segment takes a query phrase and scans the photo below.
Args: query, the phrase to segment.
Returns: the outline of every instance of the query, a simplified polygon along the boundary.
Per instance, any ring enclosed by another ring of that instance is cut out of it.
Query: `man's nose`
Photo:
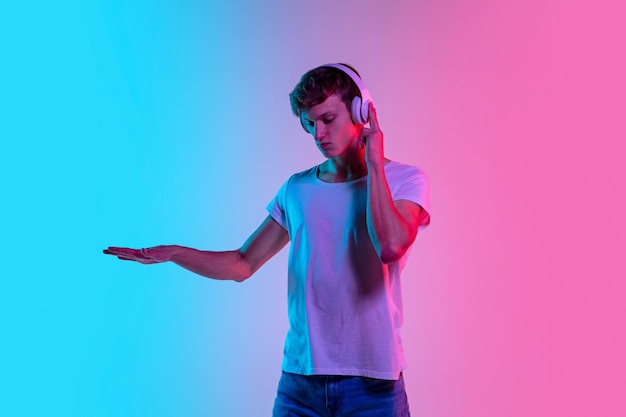
[[[313,135],[316,141],[320,141],[325,135],[326,137],[326,132],[321,126],[316,123],[315,127],[313,128],[314,130]]]

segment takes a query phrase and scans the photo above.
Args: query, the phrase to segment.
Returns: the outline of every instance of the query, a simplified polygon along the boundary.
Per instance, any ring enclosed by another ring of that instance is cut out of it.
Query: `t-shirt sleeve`
[[[430,212],[429,183],[428,178],[422,170],[416,167],[410,167],[402,174],[402,178],[397,187],[392,188],[392,196],[393,200],[406,200],[414,202],[422,207],[422,211],[420,216],[418,229],[420,230],[426,227],[430,224]]]
[[[274,197],[266,207],[267,210],[270,216],[284,228],[287,229],[287,222],[285,206],[285,198],[287,186],[289,181],[286,181],[281,187],[277,193]]]

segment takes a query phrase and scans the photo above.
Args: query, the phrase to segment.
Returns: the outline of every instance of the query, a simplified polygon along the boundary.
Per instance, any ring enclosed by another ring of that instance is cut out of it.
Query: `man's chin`
[[[331,158],[336,155],[334,155],[331,149],[327,148],[319,148],[320,151],[323,156],[327,158]]]

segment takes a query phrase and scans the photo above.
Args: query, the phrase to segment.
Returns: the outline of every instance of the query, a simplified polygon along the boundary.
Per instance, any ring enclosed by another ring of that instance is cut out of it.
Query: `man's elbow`
[[[242,282],[246,280],[252,276],[261,266],[254,263],[249,259],[245,255],[241,250],[238,250],[237,267],[236,273],[234,275],[233,280],[237,282]]]
[[[377,248],[377,253],[380,260],[383,264],[387,264],[396,262],[400,260],[415,240],[416,235],[415,235],[401,242],[389,242]]]
[[[239,268],[233,275],[231,279],[236,282],[240,283],[245,281],[253,275],[254,273],[253,271],[246,267],[242,267],[244,268]]]
[[[378,256],[380,260],[383,264],[388,264],[396,262],[401,259],[404,254],[406,253],[406,249],[399,246],[394,247],[390,246],[383,248],[378,252]]]
[[[250,278],[251,275],[245,274],[247,275],[238,275],[233,278],[233,282],[234,281],[238,283],[239,283],[243,282],[249,278]]]

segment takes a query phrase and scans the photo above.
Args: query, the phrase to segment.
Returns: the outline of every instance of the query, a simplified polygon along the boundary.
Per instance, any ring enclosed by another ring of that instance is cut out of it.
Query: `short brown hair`
[[[304,74],[289,96],[292,111],[295,116],[300,117],[301,113],[306,109],[314,106],[323,102],[332,95],[338,95],[345,104],[349,111],[352,98],[360,95],[359,88],[349,75],[336,68],[322,66],[310,70]],[[346,64],[341,64],[353,70],[358,76],[358,72]]]

